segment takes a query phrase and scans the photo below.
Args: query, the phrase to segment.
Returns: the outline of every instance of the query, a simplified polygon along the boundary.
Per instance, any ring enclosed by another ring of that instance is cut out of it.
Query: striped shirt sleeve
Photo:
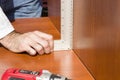
[[[10,23],[8,19],[4,13],[1,7],[0,8],[0,39],[4,37],[10,33],[14,30],[14,28],[11,23]]]

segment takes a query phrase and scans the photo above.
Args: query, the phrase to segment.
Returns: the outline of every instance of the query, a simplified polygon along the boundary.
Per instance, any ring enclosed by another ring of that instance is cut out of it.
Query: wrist
[[[19,35],[20,34],[15,31],[13,31],[4,37],[0,39],[0,43],[2,44],[5,40],[5,42],[11,38],[14,38],[15,35]]]

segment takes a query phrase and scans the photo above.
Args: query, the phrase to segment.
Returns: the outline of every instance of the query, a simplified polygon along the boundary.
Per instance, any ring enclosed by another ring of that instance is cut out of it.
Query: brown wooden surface
[[[61,0],[47,0],[48,6],[48,15],[51,20],[54,24],[55,26],[58,30],[60,32],[61,27],[60,29],[61,25],[60,26],[61,21]]]
[[[74,0],[74,38],[73,44],[74,42],[74,50],[81,60],[86,66],[91,73],[95,78],[97,80],[120,80],[120,40],[120,1],[118,0]]]
[[[32,70],[39,71],[41,69],[46,69],[53,73],[63,75],[73,80],[93,80],[92,76],[89,73],[81,62],[78,58],[74,53],[72,50],[64,51],[57,51],[52,53],[48,55],[43,55],[31,56],[27,54],[21,54],[13,53],[9,51],[4,48],[1,47],[0,50],[0,77],[1,77],[5,70],[9,68],[17,68],[21,69]]]
[[[14,26],[16,30],[17,31],[21,33],[32,31],[37,30],[50,34],[52,34],[55,40],[56,39],[60,39],[60,33],[59,32],[54,25],[51,20],[47,17],[42,17],[40,18],[31,18],[21,19],[17,19],[12,23]]]

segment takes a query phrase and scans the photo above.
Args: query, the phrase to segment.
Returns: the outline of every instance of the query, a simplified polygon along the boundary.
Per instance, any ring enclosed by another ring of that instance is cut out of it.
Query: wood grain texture
[[[81,62],[78,58],[74,53],[72,50],[62,51],[57,51],[47,55],[43,55],[31,56],[27,54],[24,53],[22,54],[13,53],[9,51],[4,48],[1,47],[0,50],[1,54],[0,52],[0,77],[1,77],[5,70],[9,68],[17,68],[31,70],[39,71],[41,69],[46,69],[52,72],[53,73],[63,75],[73,80],[95,80],[92,77]]]
[[[60,29],[61,25],[61,0],[47,0],[48,6],[48,16],[54,24],[55,26],[58,30],[60,32],[61,27]]]
[[[119,77],[120,71],[120,1],[118,0],[74,0],[74,40],[73,42],[74,46],[74,50],[75,52],[79,57],[91,73],[95,78],[97,80],[120,80],[120,75]]]
[[[40,31],[53,35],[54,39],[57,40],[55,39],[60,39],[60,33],[59,32],[52,22],[49,18],[50,17],[42,17],[40,18],[29,18],[17,19],[12,23],[15,28],[16,31],[22,33],[26,32],[33,31],[37,30]]]

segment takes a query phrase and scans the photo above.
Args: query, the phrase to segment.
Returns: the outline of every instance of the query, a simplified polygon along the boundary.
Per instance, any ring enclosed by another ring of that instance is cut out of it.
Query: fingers
[[[35,31],[34,32],[30,32],[27,36],[27,37],[31,38],[27,40],[27,44],[32,48],[38,53],[40,54],[49,53],[53,51],[53,38],[51,37],[52,36],[41,32]],[[37,53],[33,53],[29,52],[31,50],[26,51],[30,53],[30,55],[34,55]]]
[[[29,45],[31,45],[32,47],[36,47],[36,45],[35,44],[36,44],[42,47],[42,49],[44,49],[44,51],[45,53],[50,53],[51,51],[50,51],[50,45],[49,45],[49,42],[39,37],[37,35],[33,35],[29,37],[32,39],[32,41],[35,41],[33,43],[31,42]],[[35,43],[36,42],[36,43]]]
[[[53,40],[53,36],[42,32],[36,31],[34,31],[35,34],[44,39],[47,41],[48,41],[48,42],[50,46],[51,51],[53,51],[54,47],[54,45],[52,44],[54,44]]]
[[[40,44],[36,43],[32,44],[31,45],[31,46],[37,53],[42,55],[43,53],[44,55],[44,51],[43,48]]]
[[[34,32],[23,33],[25,34],[20,34],[15,32],[9,35],[8,35],[2,39],[1,39],[0,43],[5,47],[10,50],[14,52],[22,52],[26,51],[27,52],[31,55],[34,55],[38,53],[40,54],[47,53],[51,53],[49,52],[53,51],[54,46],[52,45],[54,45],[53,41],[53,37],[51,35],[37,31],[32,31]]]
[[[36,51],[32,48],[30,46],[26,46],[24,49],[24,51],[25,51],[31,55],[36,55]]]

